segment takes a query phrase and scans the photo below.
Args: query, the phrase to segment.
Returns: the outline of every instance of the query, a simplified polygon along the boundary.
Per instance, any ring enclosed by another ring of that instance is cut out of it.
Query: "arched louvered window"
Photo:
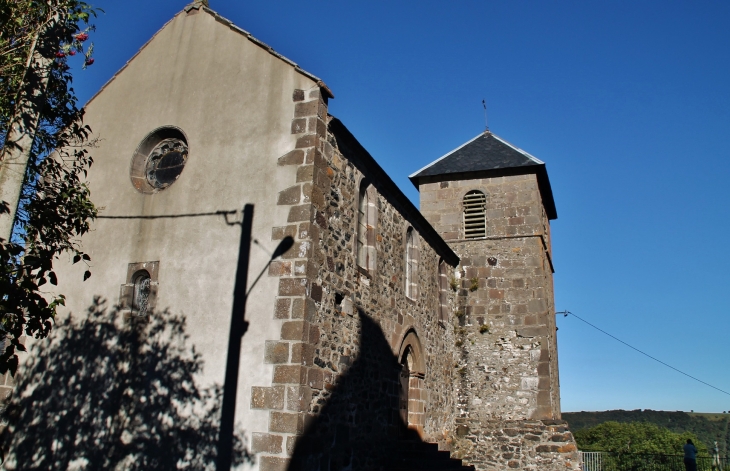
[[[411,299],[416,299],[418,292],[418,272],[419,254],[418,239],[413,228],[412,227],[407,230],[406,237],[406,282],[405,286],[406,292],[406,296]]]
[[[486,197],[483,192],[476,190],[472,190],[465,194],[463,201],[463,212],[464,234],[464,239],[477,239],[486,237]]]

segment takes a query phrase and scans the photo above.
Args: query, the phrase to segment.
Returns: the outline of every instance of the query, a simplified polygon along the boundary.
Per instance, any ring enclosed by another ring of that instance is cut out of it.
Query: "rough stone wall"
[[[272,387],[253,387],[251,408],[269,410],[269,433],[254,433],[251,443],[261,470],[328,469],[382,469],[408,429],[426,441],[435,442],[481,469],[563,469],[578,466],[573,437],[556,420],[560,418],[549,228],[534,175],[432,183],[421,186],[423,213],[461,258],[460,267],[444,267],[438,253],[418,230],[417,293],[414,300],[406,296],[406,251],[409,217],[362,154],[366,151],[330,127],[326,101],[317,89],[293,92],[294,109],[291,132],[299,135],[295,149],[279,158],[279,166],[296,166],[296,181],[279,192],[277,205],[289,207],[286,225],[272,228],[272,241],[290,235],[296,240],[292,249],[270,267],[269,276],[280,278],[274,318],[281,321],[280,338],[267,341],[264,362],[274,365]],[[470,189],[481,189],[487,196],[487,238],[479,240],[463,240],[460,201]],[[363,179],[373,183],[369,193],[374,211],[368,213],[368,242],[373,248],[371,265],[358,267],[356,247],[359,190]],[[408,389],[408,415],[404,417],[398,412],[403,387]],[[404,383],[400,369],[410,347],[409,374]]]
[[[422,212],[462,260],[449,284],[457,295],[455,310],[456,324],[455,331],[459,357],[456,432],[452,450],[479,469],[547,469],[548,463],[573,464],[574,442],[571,435],[566,435],[563,445],[551,448],[539,444],[556,443],[551,429],[539,420],[560,420],[560,404],[549,225],[542,203],[535,175],[524,175],[426,183],[420,186]],[[480,190],[486,194],[487,236],[483,239],[463,239],[462,199],[469,190]],[[526,433],[536,427],[543,431]]]
[[[551,375],[557,375],[555,359],[554,326],[552,292],[549,283],[550,268],[542,253],[543,249],[539,238],[529,237],[515,239],[462,242],[454,244],[461,257],[457,291],[458,341],[466,370],[463,375],[464,387],[460,394],[465,409],[464,413],[486,420],[498,418],[507,420],[528,419],[559,419],[559,404],[554,398],[551,388]]]
[[[349,372],[364,356],[371,355],[374,341],[363,336],[363,316],[377,326],[383,339],[390,348],[390,357],[397,362],[402,342],[409,332],[414,332],[420,341],[419,357],[412,367],[410,381],[408,426],[423,438],[432,441],[442,441],[453,423],[453,331],[439,320],[441,294],[438,275],[439,257],[432,247],[418,233],[419,263],[416,275],[418,288],[415,300],[407,298],[405,292],[406,234],[410,224],[402,214],[392,205],[379,182],[363,168],[358,168],[348,150],[338,148],[336,137],[331,135],[323,145],[322,169],[331,183],[324,197],[324,204],[317,207],[313,215],[312,259],[316,268],[311,281],[317,288],[315,321],[321,337],[314,347],[314,363],[330,381],[321,389],[313,391],[308,415],[314,419],[342,399],[333,399],[342,383],[360,382],[359,386],[343,392],[352,394],[345,402],[365,409],[356,417],[340,414],[328,414],[328,428],[317,431],[323,443],[336,427],[347,428],[349,446],[356,446],[358,442],[373,443],[368,437],[384,427],[374,422],[381,420],[392,429],[392,439],[398,439],[397,394],[398,365],[382,378],[354,378]],[[376,191],[375,270],[364,270],[358,266],[355,255],[359,187],[363,177],[371,181]],[[357,395],[374,386],[380,391],[373,391],[366,404],[360,404]],[[378,451],[371,448],[367,453],[376,456]],[[386,361],[382,368],[386,372],[390,366]],[[383,394],[391,399],[382,402]]]
[[[455,449],[451,456],[460,458],[473,465],[480,470],[507,470],[511,469],[530,470],[580,470],[580,457],[573,437],[564,421],[483,421],[471,419],[473,432],[468,433],[461,442],[461,446]]]
[[[430,183],[421,186],[422,212],[450,244],[462,261],[453,283],[457,294],[457,309],[462,356],[469,358],[465,374],[467,402],[469,412],[485,418],[522,419],[560,419],[551,258],[546,219],[535,176],[530,174],[504,177]],[[462,206],[463,195],[471,190],[482,190],[486,196],[487,238],[469,240],[463,239]]]
[[[295,149],[279,158],[278,166],[296,166],[296,181],[279,192],[277,204],[289,207],[287,224],[272,228],[272,241],[291,235],[296,241],[290,251],[270,266],[269,275],[280,279],[273,319],[282,321],[280,338],[267,341],[264,362],[274,365],[272,387],[252,387],[251,408],[269,410],[269,432],[252,434],[252,450],[258,454],[259,467],[262,471],[292,469],[378,469],[404,434],[398,408],[401,368],[399,355],[405,336],[415,332],[418,349],[409,377],[408,427],[425,440],[443,442],[453,426],[454,408],[453,380],[455,359],[453,330],[439,320],[443,302],[453,302],[453,293],[445,295],[439,275],[439,255],[418,232],[419,262],[417,273],[418,295],[413,301],[405,296],[406,233],[410,223],[392,203],[377,180],[338,147],[336,138],[326,130],[327,104],[317,89],[293,92],[294,109],[291,132],[299,135]],[[372,181],[376,193],[375,268],[367,271],[356,265],[355,246],[359,185],[364,177]]]

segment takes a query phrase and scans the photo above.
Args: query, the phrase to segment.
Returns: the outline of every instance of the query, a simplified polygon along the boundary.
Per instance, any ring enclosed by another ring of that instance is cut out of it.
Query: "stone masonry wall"
[[[269,410],[269,432],[252,434],[252,445],[261,471],[308,469],[382,469],[400,440],[407,436],[399,408],[403,383],[408,390],[407,427],[423,440],[435,442],[482,469],[576,469],[574,439],[556,420],[560,417],[549,230],[534,175],[426,184],[421,187],[423,212],[461,258],[460,267],[444,267],[435,249],[416,231],[419,250],[415,300],[405,295],[406,234],[411,223],[360,154],[365,151],[331,131],[326,100],[318,89],[293,91],[292,133],[299,135],[295,149],[279,158],[279,166],[296,166],[296,181],[279,192],[277,204],[289,207],[286,225],[272,228],[272,241],[291,235],[295,240],[293,248],[270,266],[269,275],[280,279],[273,320],[281,323],[280,338],[267,341],[264,362],[275,365],[271,386],[252,387],[251,408]],[[363,177],[373,184],[375,196],[374,227],[368,229],[369,244],[374,242],[374,265],[363,269],[356,261],[358,194]],[[487,196],[488,238],[464,241],[461,231],[461,199],[469,189],[481,189]],[[405,383],[400,376],[402,362],[407,355],[410,373]]]
[[[421,186],[422,212],[447,241],[461,258],[461,264],[453,281],[458,295],[457,310],[459,314],[462,355],[469,358],[465,379],[468,398],[463,399],[471,414],[478,413],[482,418],[521,419],[560,419],[552,274],[548,226],[535,176],[529,174],[503,177],[429,183]],[[486,194],[487,238],[466,240],[463,237],[462,202],[464,195],[471,190],[481,190]]]
[[[580,470],[580,459],[574,439],[564,421],[483,421],[473,420],[472,432],[468,433],[461,442],[461,446],[451,454],[473,465],[480,470],[509,470],[513,469],[539,471]]]
[[[459,322],[457,333],[462,344],[460,348],[467,370],[463,375],[465,383],[460,395],[465,413],[485,420],[552,419],[559,418],[559,403],[551,393],[551,375],[557,375],[555,356],[553,302],[549,280],[550,268],[544,257],[541,239],[534,237],[463,242],[453,244],[462,260],[457,280],[457,311]]]
[[[409,382],[408,427],[424,439],[443,442],[453,428],[454,408],[453,380],[455,360],[453,330],[439,322],[443,301],[453,302],[453,295],[440,291],[439,256],[419,233],[418,298],[412,301],[405,296],[405,260],[407,220],[391,203],[378,182],[370,178],[377,192],[377,218],[375,232],[375,270],[365,271],[356,265],[355,246],[358,189],[361,178],[370,176],[338,148],[336,137],[327,131],[327,103],[318,89],[293,91],[294,109],[291,132],[300,135],[294,150],[279,158],[278,166],[297,166],[296,181],[280,191],[277,203],[290,207],[286,225],[272,228],[272,241],[291,235],[296,243],[280,260],[272,263],[268,274],[279,278],[279,289],[273,319],[282,323],[280,338],[267,341],[264,362],[274,365],[272,386],[253,387],[251,408],[269,410],[269,432],[252,434],[252,447],[262,471],[293,469],[377,469],[403,435],[398,408],[400,381],[399,355],[405,336],[417,338]]]
[[[327,426],[311,427],[313,438],[320,443],[335,443],[334,430],[347,437],[346,443],[339,443],[329,451],[310,444],[310,459],[320,460],[321,469],[328,469],[323,460],[329,460],[329,465],[344,465],[342,456],[334,455],[350,448],[352,455],[346,465],[359,469],[375,469],[372,463],[357,460],[363,456],[370,460],[389,448],[385,442],[373,448],[373,437],[390,428],[390,444],[398,439],[397,374],[399,367],[391,370],[387,361],[381,362],[380,373],[359,374],[373,365],[366,358],[383,354],[372,349],[378,340],[364,334],[363,322],[376,325],[383,344],[388,346],[390,359],[397,362],[406,335],[414,332],[419,341],[409,379],[408,426],[424,440],[442,442],[453,426],[453,378],[454,372],[453,331],[440,321],[439,255],[418,232],[419,263],[416,275],[418,287],[416,299],[412,300],[405,296],[406,233],[410,225],[406,219],[389,201],[386,191],[367,170],[356,166],[358,159],[338,147],[336,136],[329,135],[323,146],[324,161],[320,164],[330,183],[324,195],[324,204],[316,205],[312,221],[312,260],[317,272],[312,274],[311,282],[316,288],[314,325],[318,325],[319,341],[314,345],[314,362],[327,380],[323,389],[314,389],[307,415],[317,423],[326,420]],[[375,237],[375,270],[365,270],[357,266],[355,251],[359,186],[363,178],[370,180],[377,191]],[[343,404],[361,410],[350,414],[330,412]],[[367,401],[362,401],[363,391],[369,391]]]
[[[420,186],[422,212],[461,258],[461,263],[449,283],[456,294],[456,343],[459,352],[458,411],[456,435],[452,448],[458,456],[481,469],[548,469],[548,463],[575,464],[569,454],[575,452],[572,434],[564,435],[565,441],[554,447],[540,444],[557,442],[549,426],[539,421],[560,420],[560,404],[550,241],[549,224],[542,204],[535,174],[426,183]],[[464,239],[462,215],[462,198],[470,190],[484,191],[487,202],[487,236],[483,239]]]
[[[269,432],[252,434],[251,449],[256,455],[260,471],[283,471],[289,468],[291,456],[298,438],[305,429],[306,412],[314,391],[322,389],[333,380],[314,365],[314,347],[319,338],[319,327],[314,323],[316,310],[315,300],[321,295],[321,288],[311,281],[317,270],[312,259],[312,240],[317,240],[317,234],[312,229],[314,206],[322,204],[324,191],[328,185],[326,175],[321,174],[322,160],[319,143],[326,134],[327,101],[317,86],[310,90],[295,90],[292,95],[293,105],[291,133],[299,136],[295,148],[278,159],[278,166],[296,166],[296,178],[288,188],[280,189],[276,203],[289,208],[286,224],[272,228],[271,238],[275,241],[291,235],[295,241],[293,247],[278,260],[270,264],[268,275],[279,278],[278,294],[273,311],[273,321],[281,324],[280,338],[266,341],[264,363],[275,365],[271,387],[253,386],[250,407],[269,411]]]

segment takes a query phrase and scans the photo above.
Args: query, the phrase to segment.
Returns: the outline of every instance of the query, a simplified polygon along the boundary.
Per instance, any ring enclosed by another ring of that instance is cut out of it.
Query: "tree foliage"
[[[92,46],[84,47],[91,27],[88,23],[96,11],[85,3],[75,0],[0,0],[0,148],[16,145],[9,138],[9,131],[14,121],[31,119],[18,105],[30,97],[34,100],[38,123],[31,149],[15,221],[12,241],[0,239],[0,339],[5,346],[4,351],[0,350],[0,374],[10,370],[14,375],[18,362],[17,351],[25,350],[21,340],[24,335],[42,338],[49,334],[57,308],[64,303],[64,296],[44,292],[46,282],[55,285],[58,281],[53,269],[54,260],[63,252],[71,252],[75,262],[91,260],[81,249],[80,237],[89,230],[90,221],[96,217],[97,211],[90,199],[90,190],[83,180],[92,161],[89,150],[95,143],[89,140],[90,129],[83,124],[83,111],[79,110],[71,83],[72,79],[68,59],[78,54],[84,66],[93,63]],[[10,218],[8,202],[0,202],[0,218]],[[87,269],[84,279],[91,275]]]
[[[708,455],[708,448],[691,432],[677,433],[650,423],[640,422],[621,423],[608,421],[594,427],[575,431],[574,435],[579,448],[583,451],[596,451],[655,454],[678,454],[683,453],[683,447],[687,439],[692,439],[701,455]]]
[[[215,385],[204,387],[195,382],[203,367],[202,358],[188,342],[185,318],[163,311],[149,317],[124,321],[121,314],[96,300],[82,319],[64,318],[48,339],[36,343],[4,418],[9,422],[0,439],[6,461],[4,469],[27,470],[71,469],[84,470],[210,470],[215,461],[221,409],[222,387]],[[234,464],[239,465],[252,459],[238,430],[234,435]]]
[[[727,455],[730,427],[730,414],[719,414],[715,415],[690,413],[679,411],[659,411],[647,409],[642,410],[614,410],[595,412],[564,412],[562,416],[564,420],[568,421],[570,428],[574,433],[582,429],[592,427],[608,421],[621,422],[648,422],[668,429],[676,433],[691,432],[703,443],[714,446],[715,441],[719,442],[720,451],[723,456]]]

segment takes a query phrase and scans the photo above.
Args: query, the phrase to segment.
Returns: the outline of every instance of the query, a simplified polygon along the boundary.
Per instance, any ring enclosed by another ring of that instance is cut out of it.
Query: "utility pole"
[[[254,208],[253,204],[246,204],[243,210],[243,218],[241,224],[241,234],[239,248],[239,257],[237,266],[232,308],[225,379],[221,412],[221,418],[217,451],[216,466],[216,471],[229,471],[232,463],[233,438],[236,400],[240,362],[240,352],[243,336],[248,328],[248,323],[245,319],[250,249]]]
[[[230,471],[233,460],[234,427],[236,402],[240,364],[240,355],[242,339],[248,328],[248,323],[245,319],[247,298],[251,291],[273,260],[287,252],[294,245],[294,239],[290,236],[284,237],[270,256],[268,261],[250,287],[248,287],[248,275],[254,207],[252,204],[246,204],[243,211],[239,249],[239,255],[235,279],[227,359],[218,442],[217,446],[216,471]]]

